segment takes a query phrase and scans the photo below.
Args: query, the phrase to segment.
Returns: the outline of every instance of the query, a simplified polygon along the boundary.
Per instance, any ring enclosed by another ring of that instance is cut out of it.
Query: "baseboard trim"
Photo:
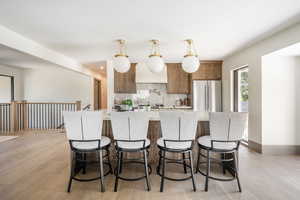
[[[263,145],[253,141],[249,140],[248,141],[248,148],[258,153],[261,153],[267,155],[295,155],[295,154],[299,155],[300,153],[300,145]]]
[[[256,142],[249,140],[248,141],[248,148],[249,148],[254,151],[260,153],[262,153],[262,144],[260,144]]]
[[[300,145],[263,145],[262,152],[263,154],[272,155],[291,155],[300,154]]]

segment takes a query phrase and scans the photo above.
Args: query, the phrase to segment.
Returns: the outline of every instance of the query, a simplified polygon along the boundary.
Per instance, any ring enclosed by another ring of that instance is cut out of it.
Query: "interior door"
[[[94,109],[96,110],[100,110],[101,108],[101,81],[96,79],[94,79]]]
[[[234,112],[248,112],[248,66],[247,66],[245,67],[244,67],[234,70],[233,82],[234,82],[234,107],[233,106]],[[248,127],[247,127],[244,133],[243,139],[246,143],[248,140]]]

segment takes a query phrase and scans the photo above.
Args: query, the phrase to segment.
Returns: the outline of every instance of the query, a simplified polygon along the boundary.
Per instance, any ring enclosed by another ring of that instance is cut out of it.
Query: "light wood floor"
[[[73,182],[72,191],[69,195],[66,191],[65,192],[69,175],[69,151],[67,142],[64,134],[60,133],[52,134],[26,134],[13,140],[5,142],[0,144],[0,200],[15,199],[20,199],[24,200],[33,199],[42,200],[53,199],[57,200],[66,199],[103,199],[114,200],[118,199],[131,200],[171,200],[230,199],[249,199],[253,200],[260,199],[264,200],[287,199],[300,199],[300,156],[265,156],[249,151],[243,146],[240,155],[240,177],[243,189],[243,193],[238,193],[236,182],[218,182],[211,180],[209,183],[209,191],[204,193],[204,177],[198,174],[196,176],[197,188],[197,192],[192,192],[192,185],[190,180],[183,182],[177,182],[165,181],[165,193],[159,193],[160,178],[154,173],[150,176],[152,188],[151,192],[144,191],[144,181],[130,182],[126,182],[120,181],[118,193],[113,192],[114,176],[110,175],[106,177],[105,182],[107,192],[103,193],[99,192],[99,181],[89,182]],[[134,174],[139,173],[136,167],[130,169],[126,169],[123,173]],[[168,168],[174,176],[176,172],[182,173],[182,168]]]

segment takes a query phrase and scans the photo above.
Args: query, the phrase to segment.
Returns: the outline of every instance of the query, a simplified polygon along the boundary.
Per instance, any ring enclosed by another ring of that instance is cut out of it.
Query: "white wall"
[[[296,122],[295,121],[296,126],[296,130],[295,135],[296,144],[299,145],[300,145],[300,133],[299,135],[300,129],[300,102],[300,78],[299,80],[300,74],[300,56],[296,57],[295,56],[296,62],[296,66],[297,64],[295,76],[295,83],[297,92],[296,95],[296,101],[295,103],[297,104],[296,109],[296,118],[295,116]]]
[[[91,77],[86,75],[59,67],[54,66],[52,67],[46,67],[39,69],[24,69],[24,99],[28,101],[48,102],[73,102],[77,100],[81,100],[83,106],[90,104],[91,100],[91,92],[92,90]]]
[[[23,90],[23,71],[22,69],[9,66],[3,65],[0,64],[0,74],[11,76],[15,77],[14,78],[14,84],[15,82],[14,88],[14,92],[15,100],[23,100],[24,95]]]
[[[11,101],[11,78],[6,76],[1,76],[0,74],[0,103],[7,103]]]
[[[242,50],[224,59],[223,66],[223,107],[224,111],[231,111],[231,96],[232,92],[231,83],[231,71],[236,68],[241,66],[248,65],[249,67],[249,140],[257,143],[262,144],[262,87],[261,67],[262,65],[261,61],[261,57],[272,52],[287,46],[300,42],[300,24],[297,24],[266,39],[260,42],[255,44],[248,48]]]
[[[300,74],[300,60],[295,57],[279,56],[268,55],[262,58],[262,134],[262,143],[265,145],[299,145],[300,141],[297,137],[300,130],[299,123],[300,119],[297,113],[298,113],[300,106],[298,102],[300,95],[300,84],[299,80]]]
[[[107,95],[108,99],[107,104],[107,110],[110,111],[111,111],[114,104],[114,73],[113,64],[112,60],[108,60],[107,63]]]

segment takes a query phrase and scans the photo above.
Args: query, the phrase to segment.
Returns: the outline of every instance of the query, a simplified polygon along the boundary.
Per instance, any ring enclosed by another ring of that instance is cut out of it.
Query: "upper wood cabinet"
[[[182,68],[181,63],[167,63],[167,76],[168,80],[167,87],[167,93],[174,94],[189,94],[190,92],[190,74],[185,72]]]
[[[201,65],[199,69],[196,72],[192,73],[192,80],[221,80],[222,78],[222,61],[201,61]]]
[[[132,63],[129,71],[124,73],[120,73],[114,70],[114,92],[117,93],[136,93],[136,80],[135,82],[136,76],[136,63]]]

